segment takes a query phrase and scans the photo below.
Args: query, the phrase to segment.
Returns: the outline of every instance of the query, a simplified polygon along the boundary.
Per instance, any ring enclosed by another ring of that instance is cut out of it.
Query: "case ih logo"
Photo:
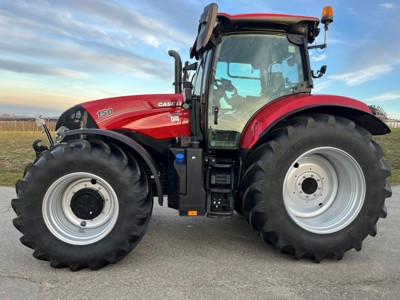
[[[166,107],[181,106],[182,104],[182,102],[180,101],[175,102],[171,101],[172,102],[160,102],[158,103],[158,107]]]

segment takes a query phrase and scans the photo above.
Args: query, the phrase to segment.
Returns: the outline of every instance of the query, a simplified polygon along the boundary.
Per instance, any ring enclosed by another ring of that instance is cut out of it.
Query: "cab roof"
[[[270,30],[290,34],[299,34],[304,35],[309,43],[312,43],[319,32],[318,26],[319,24],[319,19],[314,17],[297,16],[293,15],[277,14],[242,14],[232,15],[218,11],[218,5],[214,2],[205,7],[199,21],[198,34],[190,53],[190,57],[198,59],[201,54],[215,44],[215,37],[224,32],[241,31]]]
[[[260,13],[252,14],[243,14],[231,15],[226,13],[220,12],[217,16],[218,23],[217,30],[223,31],[244,30],[257,30],[261,29],[268,30],[268,29],[273,30],[296,34],[302,34],[307,35],[311,29],[317,28],[319,24],[319,19],[314,17],[301,16],[281,14]]]

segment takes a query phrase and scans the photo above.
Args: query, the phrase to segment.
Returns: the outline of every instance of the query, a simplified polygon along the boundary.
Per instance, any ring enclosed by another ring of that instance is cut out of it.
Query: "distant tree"
[[[11,118],[15,116],[13,114],[5,113],[1,115],[0,114],[0,118]]]
[[[370,107],[372,108],[374,115],[380,119],[380,120],[385,121],[387,120],[387,115],[383,108],[381,106],[375,105],[371,105]]]

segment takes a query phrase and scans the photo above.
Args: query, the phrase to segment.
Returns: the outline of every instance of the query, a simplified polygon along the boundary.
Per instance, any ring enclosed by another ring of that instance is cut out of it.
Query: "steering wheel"
[[[222,90],[225,92],[232,92],[237,95],[237,90],[232,83],[231,80],[225,79],[226,78],[223,78],[219,79],[215,79],[215,81],[214,83],[217,89],[218,90],[224,89]]]
[[[217,94],[219,98],[224,98],[225,101],[230,105],[235,108],[239,105],[235,104],[239,101],[236,101],[235,100],[233,104],[231,100],[234,99],[241,98],[238,94],[236,87],[232,84],[231,80],[225,79],[226,78],[223,78],[219,79],[215,79],[214,86],[215,84]],[[233,93],[233,97],[229,98],[227,94],[227,92],[231,92]]]

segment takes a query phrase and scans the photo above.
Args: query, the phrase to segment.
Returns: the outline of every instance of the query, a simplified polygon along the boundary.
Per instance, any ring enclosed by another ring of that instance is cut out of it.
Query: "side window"
[[[285,88],[289,88],[296,84],[304,81],[304,73],[302,67],[302,63],[301,56],[298,49],[293,45],[288,45],[288,51],[290,56],[280,62],[276,63],[271,66],[271,73],[281,72],[285,80]]]

